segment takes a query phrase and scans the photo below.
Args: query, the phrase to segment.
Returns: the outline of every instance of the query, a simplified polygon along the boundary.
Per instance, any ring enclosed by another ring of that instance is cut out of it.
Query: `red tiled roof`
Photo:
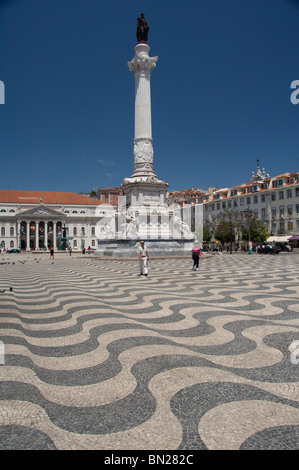
[[[111,191],[120,192],[122,191],[118,188],[110,187],[108,188],[100,188],[99,187],[98,192],[104,192]]]
[[[290,175],[290,173],[286,173],[279,175],[273,178],[274,179],[285,177],[289,177]]]
[[[102,204],[102,202],[96,199],[86,196],[71,192],[59,192],[37,191],[8,190],[7,190],[0,190],[0,203],[36,204],[40,203],[41,196],[43,200],[43,204],[62,205],[94,205],[94,206]]]

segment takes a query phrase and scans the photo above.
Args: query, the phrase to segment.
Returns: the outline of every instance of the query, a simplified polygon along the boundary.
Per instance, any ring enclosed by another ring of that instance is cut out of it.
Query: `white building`
[[[170,200],[178,204],[183,207],[187,204],[203,204],[204,212],[204,221],[211,221],[226,209],[230,210],[232,209],[241,212],[249,208],[257,218],[265,222],[267,231],[275,241],[287,242],[288,238],[295,234],[299,235],[299,172],[291,173],[285,173],[275,177],[271,177],[265,173],[264,169],[261,171],[258,163],[256,173],[253,172],[251,178],[247,184],[243,184],[229,188],[217,189],[212,187],[210,191],[200,193],[198,190],[196,194],[191,190],[184,192],[175,192],[170,194]],[[172,199],[175,194],[176,200]],[[179,198],[181,194],[184,198]]]
[[[259,166],[256,173],[248,182],[249,183],[227,189],[218,190],[214,192],[205,199],[204,212],[205,221],[225,209],[234,209],[241,212],[249,208],[257,218],[265,222],[267,231],[270,235],[284,237],[287,241],[287,237],[299,232],[299,172],[291,174],[287,173],[271,178],[270,176],[260,172]]]
[[[86,196],[74,193],[56,192],[0,190],[0,249],[20,248],[27,251],[48,249],[52,246],[57,250],[61,244],[63,235],[65,235],[67,246],[71,246],[73,250],[91,247],[96,249],[96,224],[100,218],[96,214],[97,207],[102,204],[99,200]]]

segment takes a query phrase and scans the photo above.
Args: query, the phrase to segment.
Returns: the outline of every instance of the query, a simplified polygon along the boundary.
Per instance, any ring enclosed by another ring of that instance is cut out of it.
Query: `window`
[[[276,215],[276,207],[272,207],[272,217],[274,217],[275,219]]]
[[[273,192],[271,194],[271,200],[274,201],[276,200],[276,194],[277,193]]]
[[[5,229],[3,226],[1,229],[1,236],[5,236]]]
[[[298,186],[295,190],[295,194],[297,198],[299,195],[299,188]]]
[[[283,191],[279,191],[279,200],[285,199],[284,198],[284,192]]]
[[[280,215],[284,215],[284,206],[279,206],[279,211]]]
[[[73,236],[77,236],[77,227],[74,227],[73,230]]]
[[[266,216],[266,212],[265,208],[262,208],[261,211],[261,216],[262,220],[264,220]]]
[[[95,240],[92,240],[91,244],[93,248],[94,246],[95,248]]]
[[[288,215],[292,215],[293,211],[293,206],[292,205],[288,205],[287,207],[287,211]]]
[[[258,197],[256,196],[254,196],[254,204],[257,204],[258,202]]]
[[[14,236],[14,227],[10,227],[10,236]]]
[[[249,197],[246,198],[246,202],[249,206],[251,203],[251,198]]]
[[[224,201],[222,204],[222,208],[225,209],[226,207],[226,203]]]
[[[92,227],[91,230],[91,235],[94,236],[95,236],[95,227]]]
[[[217,210],[220,210],[220,203],[217,203]]]
[[[81,235],[85,235],[85,227],[81,227]]]
[[[261,197],[261,202],[265,202],[266,198],[265,199],[265,194],[262,194]]]
[[[296,204],[296,213],[299,214],[299,204]]]
[[[240,201],[240,206],[244,206],[244,198],[241,198]]]
[[[279,179],[278,182],[278,186],[282,186],[283,184],[283,179]]]
[[[74,240],[73,245],[75,249],[77,246],[77,240]]]
[[[14,248],[14,241],[10,241],[10,248]]]
[[[291,231],[293,230],[293,222],[292,221],[288,221],[288,230]]]
[[[292,189],[287,189],[287,198],[291,198],[292,196]]]

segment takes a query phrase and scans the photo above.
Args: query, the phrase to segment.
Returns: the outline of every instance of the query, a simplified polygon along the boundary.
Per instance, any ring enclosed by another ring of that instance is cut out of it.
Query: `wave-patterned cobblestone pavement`
[[[299,365],[292,358],[291,344],[299,340],[299,257],[293,254],[267,255],[226,254],[203,257],[199,272],[191,271],[192,259],[151,259],[148,278],[138,276],[138,260],[99,259],[91,256],[71,256],[57,253],[54,262],[46,255],[0,255],[0,338],[4,344],[5,364],[0,366],[0,449],[132,449],[136,450],[219,449],[299,449]]]

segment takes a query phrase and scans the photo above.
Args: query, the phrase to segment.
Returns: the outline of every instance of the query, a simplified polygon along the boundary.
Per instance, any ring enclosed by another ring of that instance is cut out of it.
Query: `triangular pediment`
[[[61,218],[63,214],[60,212],[52,208],[50,208],[46,206],[42,203],[40,203],[40,204],[30,209],[24,211],[18,216],[27,217],[33,216],[37,218],[43,218],[47,219],[51,217],[54,218]]]

